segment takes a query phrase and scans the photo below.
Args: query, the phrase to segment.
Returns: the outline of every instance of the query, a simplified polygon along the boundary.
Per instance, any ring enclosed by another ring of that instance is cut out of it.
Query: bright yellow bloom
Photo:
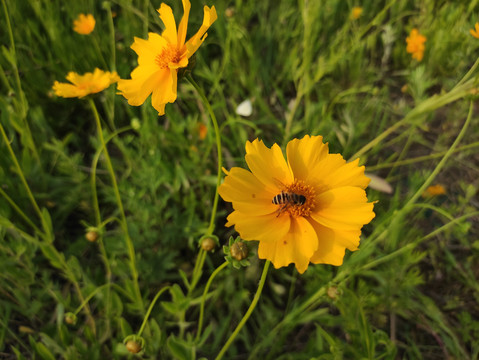
[[[351,13],[350,18],[354,20],[359,19],[363,11],[363,8],[358,6],[354,6],[356,7],[353,7]]]
[[[80,14],[76,20],[74,20],[73,25],[74,25],[73,30],[78,33],[83,35],[87,35],[89,34],[94,30],[96,22],[92,14]]]
[[[260,258],[270,260],[278,268],[294,263],[298,272],[303,273],[310,263],[322,263],[336,265],[342,264],[346,248],[353,251],[358,249],[362,226],[370,222],[374,218],[373,203],[368,203],[365,190],[370,180],[364,174],[364,166],[358,167],[358,159],[347,164],[340,154],[329,154],[328,145],[323,143],[321,136],[306,136],[301,139],[295,139],[286,144],[287,161],[277,143],[268,149],[262,141],[247,142],[245,159],[251,171],[236,167],[231,169],[219,189],[219,193],[225,201],[231,202],[234,210],[228,217],[227,227],[234,225],[236,230],[244,240],[259,240],[258,254]]]
[[[412,54],[412,58],[421,61],[423,58],[425,47],[424,43],[427,41],[426,37],[420,34],[416,28],[415,28],[411,30],[409,37],[406,38],[407,46],[406,52],[407,50],[407,52]]]
[[[429,186],[424,192],[422,195],[424,197],[432,197],[440,195],[446,194],[446,191],[444,187],[440,184],[436,184],[436,185]]]
[[[131,80],[119,80],[118,89],[127,100],[130,105],[137,106],[143,104],[147,97],[152,93],[152,105],[158,111],[159,115],[163,115],[165,111],[165,104],[174,102],[177,97],[177,75],[179,69],[187,67],[189,58],[193,55],[206,38],[208,29],[217,18],[215,7],[210,8],[205,5],[203,23],[198,32],[185,43],[189,13],[191,5],[189,0],[183,0],[184,14],[177,30],[175,20],[171,8],[162,2],[158,13],[166,28],[161,35],[150,32],[147,40],[134,37],[134,42],[131,47],[138,55],[138,66],[131,72]]]
[[[479,39],[479,22],[476,22],[475,25],[475,31],[474,29],[470,29],[470,32],[472,36],[478,39]]]
[[[53,89],[56,95],[67,98],[76,97],[81,98],[90,94],[97,93],[109,87],[113,83],[117,82],[120,78],[116,72],[106,72],[96,68],[93,73],[85,73],[84,75],[80,75],[74,72],[69,72],[65,78],[73,84],[61,83],[57,81],[54,82]]]

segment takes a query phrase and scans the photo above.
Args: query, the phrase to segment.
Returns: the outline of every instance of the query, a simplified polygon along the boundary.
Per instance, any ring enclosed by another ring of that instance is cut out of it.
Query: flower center
[[[164,48],[161,53],[156,56],[155,61],[161,69],[162,68],[167,68],[170,62],[171,63],[178,63],[180,60],[180,53],[177,48],[173,45],[169,44]]]
[[[287,212],[291,215],[295,217],[305,217],[309,216],[311,212],[315,207],[315,193],[314,189],[310,186],[305,184],[302,180],[296,180],[292,185],[287,185],[283,192],[283,204],[279,205],[282,206],[278,209],[278,213]]]

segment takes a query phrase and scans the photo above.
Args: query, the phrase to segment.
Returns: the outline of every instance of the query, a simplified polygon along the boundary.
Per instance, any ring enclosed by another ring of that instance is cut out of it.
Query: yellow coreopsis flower
[[[363,11],[363,8],[358,6],[356,6],[352,8],[350,16],[351,19],[356,20],[360,17]]]
[[[476,22],[475,25],[475,29],[470,29],[470,34],[474,37],[478,39],[479,39],[479,22]]]
[[[94,30],[96,22],[92,14],[79,14],[78,19],[74,20],[73,25],[74,25],[73,30],[78,33],[83,35],[87,35],[89,34]]]
[[[113,83],[117,82],[120,78],[116,72],[111,72],[103,71],[97,68],[96,68],[93,73],[85,73],[84,75],[80,75],[74,72],[69,72],[65,78],[73,84],[61,83],[57,81],[54,82],[53,89],[56,95],[67,98],[76,97],[81,98],[87,95],[100,92],[107,88]]]
[[[259,240],[258,254],[260,258],[270,260],[278,268],[294,263],[298,272],[303,273],[310,263],[322,263],[336,265],[342,264],[346,248],[353,251],[358,249],[362,226],[370,222],[374,218],[373,203],[368,203],[365,190],[370,180],[364,174],[364,166],[358,167],[358,159],[347,164],[340,154],[329,154],[328,145],[323,143],[321,136],[306,136],[301,139],[294,139],[286,145],[287,161],[277,143],[268,149],[262,141],[247,142],[245,159],[251,171],[236,167],[231,169],[219,189],[219,193],[225,201],[231,202],[234,210],[228,217],[227,227],[234,225],[243,240]]]
[[[203,24],[195,35],[185,43],[189,13],[191,5],[189,0],[183,0],[184,13],[177,30],[175,20],[171,8],[163,3],[158,10],[160,18],[166,27],[161,35],[154,33],[149,33],[148,40],[141,39],[135,37],[131,48],[138,54],[138,66],[131,72],[131,79],[119,81],[118,86],[119,93],[125,97],[130,105],[137,106],[143,104],[147,97],[152,93],[152,105],[158,111],[159,115],[163,115],[165,111],[165,104],[174,102],[177,97],[177,75],[179,69],[187,67],[189,58],[193,55],[205,39],[207,35],[206,31],[214,22],[217,18],[215,7],[204,6],[204,13]]]
[[[406,39],[407,44],[407,48],[406,50],[407,52],[412,54],[412,58],[421,61],[423,58],[425,47],[424,43],[427,41],[426,37],[419,33],[419,31],[415,28],[411,30],[410,34]]]

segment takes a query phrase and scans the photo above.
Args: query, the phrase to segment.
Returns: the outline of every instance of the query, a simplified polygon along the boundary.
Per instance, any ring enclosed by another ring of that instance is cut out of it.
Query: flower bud
[[[71,312],[69,312],[65,314],[64,319],[65,323],[69,324],[70,325],[75,325],[77,321],[77,318],[75,314]]]
[[[247,258],[249,253],[247,245],[243,242],[239,241],[241,242],[236,242],[231,246],[230,251],[232,257],[237,260],[240,261]]]
[[[201,248],[204,250],[209,252],[210,251],[214,250],[216,243],[212,238],[208,237],[207,238],[203,238],[201,242]]]
[[[142,348],[140,344],[137,341],[133,340],[128,340],[125,345],[128,351],[133,354],[136,354],[142,350]]]
[[[98,232],[94,230],[90,230],[85,234],[85,238],[90,242],[95,242],[98,238]]]

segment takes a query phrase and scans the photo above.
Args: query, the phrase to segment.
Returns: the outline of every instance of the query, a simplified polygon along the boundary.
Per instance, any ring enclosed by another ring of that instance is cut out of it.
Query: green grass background
[[[215,5],[218,15],[197,55],[193,76],[204,90],[219,121],[225,167],[244,166],[244,143],[257,137],[284,147],[291,138],[322,134],[332,153],[339,152],[348,160],[359,154],[367,172],[386,180],[393,188],[391,195],[369,188],[368,198],[375,201],[376,218],[364,228],[360,251],[348,253],[342,267],[314,265],[302,276],[293,267],[271,270],[258,306],[224,358],[233,359],[477,359],[479,355],[479,227],[477,187],[479,182],[477,83],[478,40],[468,33],[479,18],[479,1],[339,1],[285,0],[196,2],[192,1],[188,37],[202,24],[202,5]],[[121,359],[129,356],[121,341],[141,327],[144,311],[135,300],[123,230],[115,221],[107,225],[102,240],[105,251],[85,240],[86,227],[95,225],[90,179],[93,157],[100,147],[93,116],[86,100],[57,98],[50,89],[55,80],[62,81],[69,71],[84,73],[98,67],[127,77],[136,64],[136,54],[129,48],[135,36],[145,38],[148,31],[161,33],[163,25],[155,12],[161,1],[119,0],[111,1],[1,0],[0,119],[32,193],[50,224],[42,224],[33,207],[3,138],[0,147],[0,357],[8,359]],[[141,359],[214,358],[250,304],[264,263],[255,257],[247,269],[226,268],[215,279],[206,303],[204,336],[195,342],[200,298],[209,275],[225,260],[221,250],[208,254],[199,284],[190,294],[183,275],[190,278],[198,253],[198,241],[208,226],[215,189],[217,156],[214,132],[207,112],[190,83],[181,81],[178,88],[178,101],[166,106],[166,115],[160,118],[148,102],[141,107],[130,107],[122,97],[115,95],[115,86],[93,97],[104,125],[135,252],[142,298],[146,307],[160,288],[176,283],[175,291],[163,295],[151,315],[143,336],[147,342]],[[104,160],[101,156],[97,172],[98,195],[102,218],[120,217]],[[89,294],[110,281],[118,286],[92,296],[88,306],[96,325],[94,332],[85,311],[79,312],[76,325],[66,325],[63,314],[74,311]],[[414,26],[427,37],[424,59],[418,64],[406,51],[406,37]],[[73,32],[72,23],[79,13],[93,13],[98,23],[89,37]],[[223,227],[231,206],[220,201],[215,233],[223,246],[234,231]],[[419,196],[428,184],[443,184],[447,194],[427,199]],[[253,114],[247,118],[235,114],[235,107],[246,98],[253,101]],[[169,1],[178,22],[182,13],[181,1]],[[352,6],[364,7],[360,19],[350,20]],[[50,238],[43,237],[30,223],[51,230]],[[208,126],[207,138],[200,140],[199,125]],[[461,141],[451,147],[462,129]]]

